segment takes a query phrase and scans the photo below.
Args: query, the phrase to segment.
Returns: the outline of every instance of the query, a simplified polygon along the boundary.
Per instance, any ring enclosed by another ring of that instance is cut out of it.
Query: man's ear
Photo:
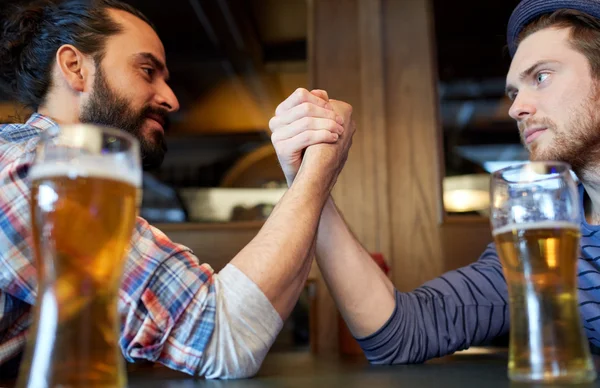
[[[75,47],[67,44],[60,47],[56,54],[56,59],[57,69],[63,80],[74,92],[84,92],[89,81],[87,78],[91,76],[90,69],[90,64],[91,58],[85,55]]]

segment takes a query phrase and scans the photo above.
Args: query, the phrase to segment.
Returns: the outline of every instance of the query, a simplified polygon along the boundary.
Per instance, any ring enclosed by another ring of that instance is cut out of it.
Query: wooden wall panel
[[[441,246],[443,247],[444,261],[444,265],[443,272],[448,271],[470,264],[478,259],[492,239],[490,224],[487,218],[479,218],[461,219],[455,216],[454,219],[448,220],[442,224],[440,228],[441,238]]]
[[[383,19],[381,1],[365,0],[358,0],[359,14],[358,20],[359,26],[360,60],[361,100],[362,110],[359,115],[360,137],[357,141],[361,141],[365,151],[365,157],[359,162],[362,166],[362,172],[361,176],[366,187],[364,201],[372,206],[363,210],[363,218],[366,214],[365,229],[361,230],[368,249],[382,253],[386,259],[392,257],[390,227],[389,169],[388,156],[388,122],[386,117],[385,100],[385,87],[383,47],[382,25]]]
[[[433,59],[432,11],[429,2],[424,0],[407,0],[397,1],[389,0],[384,2],[384,24],[386,68],[386,110],[388,137],[388,162],[391,196],[390,200],[393,236],[393,281],[401,291],[407,291],[440,274],[444,267],[438,229],[441,213],[441,195],[440,156],[437,145],[440,134],[437,118],[437,101],[435,81],[437,77]]]

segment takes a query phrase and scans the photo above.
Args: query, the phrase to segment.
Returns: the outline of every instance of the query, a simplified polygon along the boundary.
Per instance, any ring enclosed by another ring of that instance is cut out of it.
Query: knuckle
[[[300,142],[304,148],[305,147],[311,144],[312,140],[314,135],[310,132],[305,132],[301,135]]]
[[[286,105],[290,103],[290,101],[293,97],[293,92],[286,100],[282,102],[276,107],[275,112],[275,116],[276,116],[284,112],[285,108]]]
[[[279,137],[276,133],[272,133],[271,137],[269,138],[271,138],[271,142],[275,145],[279,141]]]
[[[305,117],[299,120],[299,125],[300,129],[305,130],[311,129],[310,128],[312,124],[312,120],[308,117]]]
[[[305,100],[308,92],[305,88],[297,88],[294,93],[297,98],[301,100]]]
[[[312,104],[308,103],[309,102],[305,102],[300,105],[301,107],[301,113],[305,115],[310,115],[312,112]]]
[[[272,117],[269,121],[268,126],[269,124],[269,129],[272,131],[274,131],[276,127],[276,117]]]

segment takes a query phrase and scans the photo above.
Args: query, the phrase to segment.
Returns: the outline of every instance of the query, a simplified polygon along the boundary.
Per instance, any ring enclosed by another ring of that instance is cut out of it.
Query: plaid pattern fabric
[[[198,371],[201,358],[214,329],[215,321],[215,292],[212,268],[206,264],[200,264],[189,248],[172,242],[165,234],[150,225],[143,218],[138,218],[125,268],[118,304],[122,323],[119,343],[126,359],[131,362],[142,359],[159,362],[167,366],[193,375]],[[31,323],[32,307],[36,300],[37,278],[33,255],[30,220],[28,171],[34,157],[41,132],[57,124],[41,114],[33,114],[25,124],[0,125],[0,365],[23,351],[27,332]]]

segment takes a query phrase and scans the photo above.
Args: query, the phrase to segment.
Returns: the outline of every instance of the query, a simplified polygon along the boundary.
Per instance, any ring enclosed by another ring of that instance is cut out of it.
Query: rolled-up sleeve
[[[215,322],[215,296],[214,273],[209,265],[200,263],[188,248],[172,242],[159,230],[151,226],[144,220],[139,217],[132,241],[132,245],[126,264],[120,292],[119,309],[121,317],[121,331],[120,345],[124,356],[130,363],[139,360],[147,360],[161,363],[171,368],[194,375],[198,370],[205,350],[214,330]]]
[[[127,361],[145,360],[161,363],[171,368],[193,375],[200,375],[210,378],[239,378],[250,377],[257,372],[283,325],[281,318],[268,299],[256,284],[230,263],[217,275],[208,264],[200,264],[198,259],[188,248],[171,242],[162,232],[150,226],[143,219],[139,219],[127,262],[121,290],[119,307],[122,321],[120,346]]]
[[[227,379],[251,377],[257,373],[265,357],[283,326],[283,322],[280,316],[268,299],[256,284],[241,271],[229,263],[215,278],[217,307],[214,333],[206,349],[199,373],[208,378],[218,378]]]

